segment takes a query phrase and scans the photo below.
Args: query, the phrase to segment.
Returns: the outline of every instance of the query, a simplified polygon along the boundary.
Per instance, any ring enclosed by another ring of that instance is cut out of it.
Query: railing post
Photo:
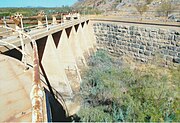
[[[61,15],[61,24],[62,26],[63,19],[62,12]]]
[[[24,26],[23,28],[23,23],[22,18],[20,18],[21,22],[21,29],[23,33]]]
[[[46,20],[47,32],[49,29],[48,28],[48,24],[47,15],[45,15]]]
[[[5,16],[4,15],[3,20],[5,27],[8,27],[7,26],[7,25]],[[8,32],[7,28],[6,28],[6,32]]]

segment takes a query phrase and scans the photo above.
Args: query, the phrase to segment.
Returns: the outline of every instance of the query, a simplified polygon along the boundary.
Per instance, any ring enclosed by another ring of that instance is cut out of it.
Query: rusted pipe
[[[39,62],[37,48],[36,42],[33,42],[33,83],[31,92],[30,96],[32,103],[32,122],[43,122],[43,93],[40,81],[39,68]]]

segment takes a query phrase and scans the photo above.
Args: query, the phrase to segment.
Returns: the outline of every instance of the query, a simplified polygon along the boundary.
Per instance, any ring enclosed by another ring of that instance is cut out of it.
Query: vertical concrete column
[[[74,19],[74,14],[72,13],[70,13],[70,17],[71,19],[69,20],[73,21]]]
[[[78,11],[77,15],[77,19],[80,19],[80,13]]]
[[[59,60],[57,52],[52,35],[49,35],[47,39],[47,42],[45,47],[44,52],[42,59],[42,64],[49,80],[52,86],[53,87],[59,92],[63,94],[69,94],[69,96],[72,96],[72,90],[70,86],[70,84],[68,80],[63,67],[59,65]]]
[[[42,28],[43,26],[42,17],[40,15],[38,18],[37,16],[38,24],[38,28]]]
[[[42,19],[45,15],[44,11],[40,11],[37,15],[36,17],[38,21],[38,28],[42,28],[43,27],[43,23]]]
[[[66,18],[67,15],[64,14],[62,17],[63,19],[63,23],[65,23],[67,21]]]
[[[57,22],[56,15],[52,15],[52,23],[53,25],[57,24]]]

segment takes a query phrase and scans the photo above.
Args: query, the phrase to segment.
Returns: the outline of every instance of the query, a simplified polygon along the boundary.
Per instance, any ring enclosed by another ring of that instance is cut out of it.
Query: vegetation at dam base
[[[89,67],[84,74],[83,81],[81,87],[81,93],[83,100],[81,108],[78,114],[81,121],[87,122],[91,122],[95,121],[100,122],[133,122],[137,121],[146,122],[164,121],[168,122],[175,121],[180,121],[180,111],[179,98],[178,91],[179,93],[180,71],[180,67],[174,68],[167,68],[161,67],[157,65],[150,65],[146,64],[132,69],[132,68],[121,61],[113,58],[104,51],[99,49],[88,61]]]

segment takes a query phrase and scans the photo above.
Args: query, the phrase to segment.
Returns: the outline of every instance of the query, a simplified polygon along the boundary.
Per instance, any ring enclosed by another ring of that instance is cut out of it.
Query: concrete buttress
[[[72,50],[76,60],[78,64],[81,64],[86,65],[86,63],[85,58],[83,54],[83,50],[80,45],[79,35],[76,33],[74,26],[73,26],[71,30],[71,31],[68,41],[70,46]]]
[[[68,40],[65,30],[62,30],[61,36],[59,42],[59,44],[57,48],[57,54],[59,55],[60,67],[61,65],[64,69],[65,70],[72,70],[77,71],[79,80],[81,81],[81,77],[79,73],[79,68],[78,70],[77,65],[75,57],[73,53],[72,48],[71,48],[69,43]]]
[[[42,65],[52,86],[53,87],[59,92],[61,92],[63,94],[67,95],[72,96],[72,91],[68,80],[64,70],[62,66],[59,65],[59,57],[58,59],[59,55],[58,57],[57,52],[52,36],[53,35],[49,35],[47,39],[47,43],[44,50],[44,54],[42,58]]]
[[[96,48],[97,44],[95,34],[94,36],[93,26],[92,22],[90,22],[88,23],[89,27],[89,34],[91,41],[93,44],[94,50],[96,50]]]
[[[73,69],[75,64],[76,64],[75,57],[70,46],[69,45],[68,39],[66,34],[65,30],[63,30],[60,38],[59,44],[57,48],[57,54],[59,55],[60,63],[64,65],[61,65],[65,68],[63,69],[68,68]]]
[[[87,40],[86,41],[88,48],[89,52],[92,53],[90,52],[93,48],[93,42],[91,38],[90,33],[91,30],[89,28],[89,23],[85,22],[84,27],[84,31],[85,29],[84,33],[86,33],[83,35],[85,35]]]

